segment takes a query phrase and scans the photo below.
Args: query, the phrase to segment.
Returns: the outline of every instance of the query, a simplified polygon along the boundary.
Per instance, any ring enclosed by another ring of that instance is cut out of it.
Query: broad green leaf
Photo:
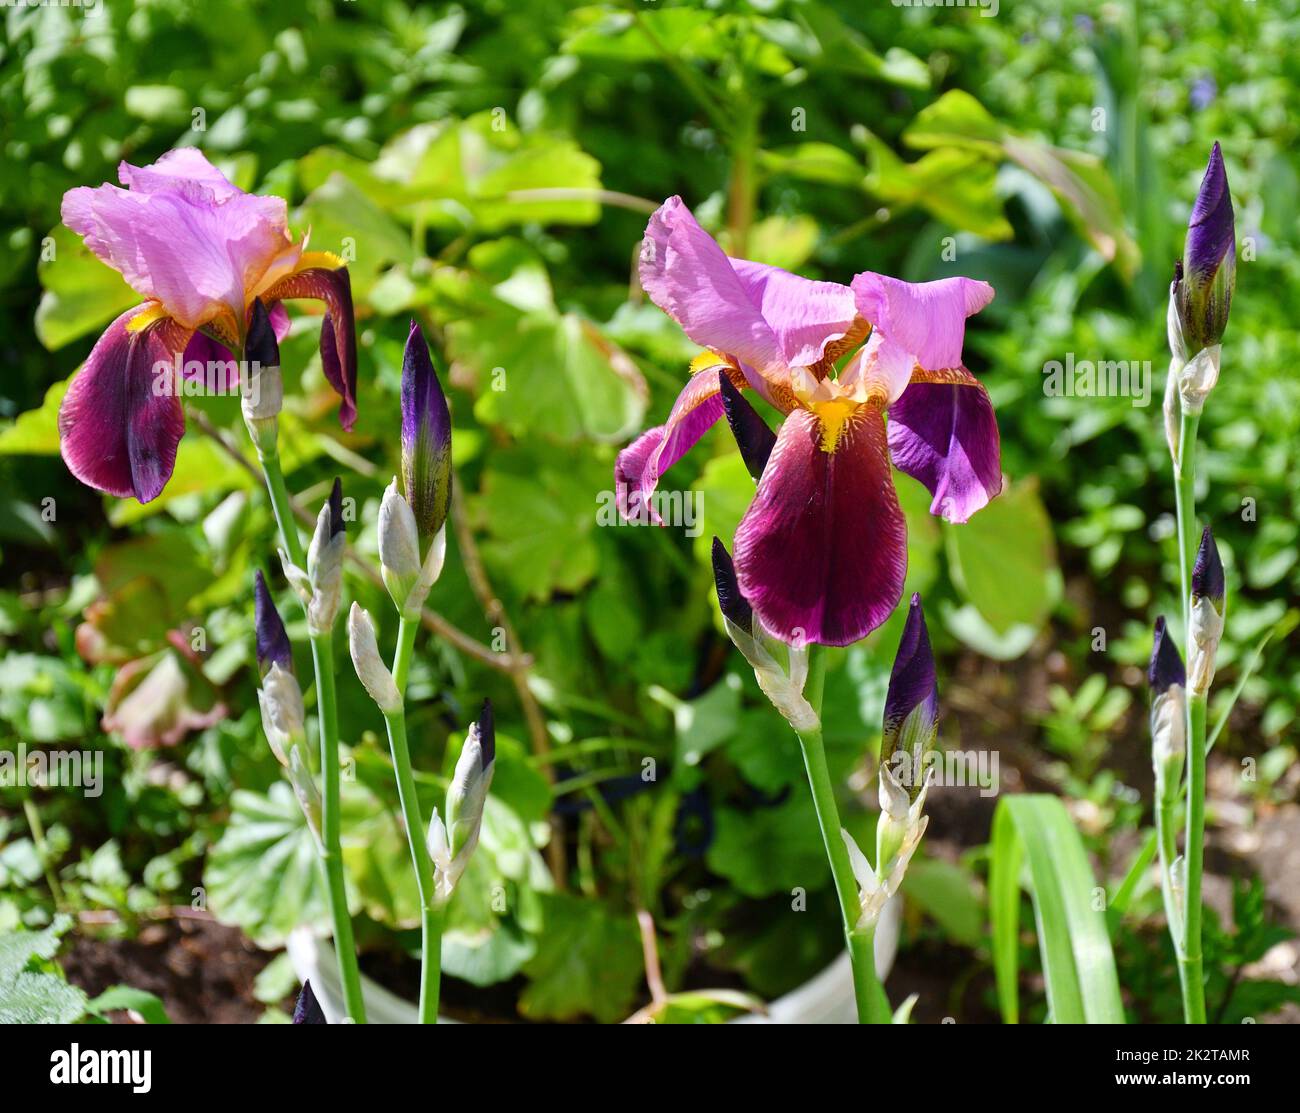
[[[35,316],[35,330],[38,338],[47,349],[55,350],[85,334],[108,324],[113,318],[144,299],[130,288],[118,273],[95,257],[75,233],[60,224],[50,233],[49,258],[44,248],[38,274],[44,291]]]
[[[1060,799],[1044,795],[1003,796],[996,810],[990,854],[990,903],[994,961],[1000,1006],[1005,1022],[1014,1023],[1018,1020],[1019,890],[1022,863],[1026,861],[1051,1019],[1056,1023],[1124,1023],[1124,1015],[1105,915],[1094,903],[1097,886],[1080,837]]]
[[[966,523],[945,528],[950,572],[961,597],[972,605],[997,634],[1004,635],[1020,624],[1038,629],[1046,621],[1059,596],[1060,578],[1050,520],[1038,495],[1036,481],[1028,480],[1007,488]]]
[[[0,454],[35,455],[57,455],[61,449],[57,423],[58,411],[71,380],[68,378],[55,383],[49,387],[40,407],[22,413],[0,433]]]
[[[577,9],[572,13],[561,48],[563,52],[583,57],[634,63],[663,60],[665,54],[682,58],[715,58],[723,47],[714,27],[717,18],[713,13],[686,8],[643,9],[637,13],[610,11],[607,6],[594,5]]]
[[[241,927],[260,947],[282,947],[289,933],[300,925],[324,922],[328,910],[317,846],[288,783],[276,782],[265,796],[242,790],[233,793],[231,814],[226,830],[209,852],[203,878],[210,910],[219,921]]]
[[[927,859],[912,862],[904,878],[903,891],[909,900],[917,904],[936,921],[952,940],[965,946],[977,946],[981,941],[984,920],[983,907],[974,879],[968,871],[955,864],[937,859]]]
[[[543,926],[536,953],[523,968],[530,981],[519,1001],[520,1013],[531,1019],[573,1020],[587,1015],[606,1023],[622,1019],[630,1012],[642,979],[643,962],[638,929],[630,915],[614,913],[602,903],[556,892],[542,898]]]
[[[112,1011],[128,1010],[138,1014],[148,1024],[171,1024],[162,1001],[154,994],[122,985],[117,985],[110,988],[87,1003],[86,1008],[88,1012],[101,1017]]]
[[[918,206],[955,229],[968,231],[992,240],[1012,239],[1013,230],[1003,214],[1002,202],[996,191],[996,163],[982,152],[948,147],[930,151],[913,163],[905,163],[882,141],[872,136],[869,142],[873,168],[863,183],[867,191],[894,207]]]
[[[852,153],[832,144],[820,142],[807,142],[760,152],[760,167],[769,174],[787,176],[803,180],[854,188],[862,186],[866,171],[862,164]]]
[[[0,1024],[68,1024],[77,1021],[85,1014],[86,996],[82,990],[69,984],[57,975],[39,971],[23,971],[8,979],[0,980]]]
[[[67,914],[60,914],[46,927],[37,931],[23,930],[0,933],[0,980],[11,978],[23,970],[31,959],[50,960],[57,952],[61,936],[67,932],[73,923]]]
[[[807,890],[821,887],[829,876],[824,847],[811,798],[806,791],[796,791],[782,804],[745,811],[724,807],[715,808],[715,836],[706,857],[710,869],[729,880],[741,893],[753,897],[763,897],[800,888]]]

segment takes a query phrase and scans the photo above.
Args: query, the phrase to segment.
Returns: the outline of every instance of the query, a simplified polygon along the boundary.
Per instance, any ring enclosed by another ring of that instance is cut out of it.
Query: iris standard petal
[[[915,365],[930,371],[961,366],[966,318],[983,309],[994,297],[993,287],[984,282],[961,277],[921,283],[910,283],[873,272],[863,272],[851,281],[859,312],[873,327],[874,356],[884,374],[894,385],[891,402],[904,390]]]
[[[288,234],[286,202],[281,198],[244,194],[226,180],[204,160],[201,168],[192,155],[142,168],[120,167],[121,180],[139,187],[126,190],[107,184],[96,188],[80,187],[65,194],[62,204],[63,223],[82,236],[92,252],[119,272],[134,290],[165,305],[168,314],[191,330],[224,313],[242,321],[247,294],[292,244]],[[181,170],[193,170],[197,176],[186,176]]]
[[[767,629],[785,641],[848,646],[884,622],[901,598],[906,565],[906,525],[891,481],[883,417],[875,406],[863,406],[840,428],[833,453],[822,451],[822,423],[809,411],[796,410],[785,420],[750,507],[735,534],[735,563],[739,587]]]
[[[62,453],[71,473],[83,483],[119,497],[134,497],[144,504],[159,495],[174,467],[177,445],[184,431],[184,415],[174,371],[157,365],[172,365],[189,340],[190,332],[165,317],[134,330],[127,325],[141,313],[138,307],[123,314],[110,324],[69,386],[60,410],[58,423]]]
[[[858,314],[854,293],[849,287],[837,283],[807,279],[776,267],[739,259],[730,259],[731,266],[739,277],[750,299],[776,337],[785,361],[789,366],[811,366],[821,360],[829,345],[854,329]]]
[[[940,371],[917,371],[910,384],[888,411],[888,440],[894,466],[923,483],[932,495],[931,512],[955,523],[965,522],[1001,491],[1000,438],[991,402],[985,389],[964,367]]]
[[[660,476],[688,451],[725,412],[720,390],[720,375],[727,375],[736,386],[744,386],[744,376],[731,365],[721,360],[704,361],[690,378],[676,400],[666,423],[645,433],[619,454],[615,467],[615,489],[617,505],[624,517],[633,518],[647,512],[655,524],[663,523],[648,501],[655,490]]]
[[[327,380],[341,399],[339,419],[344,431],[352,431],[356,416],[357,357],[354,314],[349,272],[338,257],[322,252],[310,252],[301,257],[305,267],[273,283],[261,296],[267,302],[300,298],[324,301],[327,310],[323,321],[320,342],[322,369]]]

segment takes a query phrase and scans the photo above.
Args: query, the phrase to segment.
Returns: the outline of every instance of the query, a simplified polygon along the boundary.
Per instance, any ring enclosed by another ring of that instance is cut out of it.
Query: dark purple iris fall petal
[[[1153,647],[1148,673],[1148,680],[1153,696],[1163,695],[1173,684],[1185,688],[1186,676],[1184,664],[1174,639],[1168,631],[1165,618],[1162,614],[1155,620]]]
[[[344,431],[351,431],[356,419],[357,354],[354,312],[349,273],[346,267],[331,269],[321,267],[305,270],[288,276],[275,284],[265,295],[271,300],[304,298],[324,301],[327,311],[322,322],[320,345],[323,374],[341,399],[339,419]]]
[[[412,321],[404,353],[401,392],[402,421],[401,440],[402,469],[405,495],[415,517],[423,547],[442,528],[447,516],[451,491],[451,421],[447,401],[439,382],[428,346],[417,323]]]
[[[264,675],[273,663],[292,672],[292,655],[291,644],[284,624],[275,606],[262,572],[258,570],[255,574],[255,623],[257,660],[260,672]]]
[[[739,628],[747,632],[752,630],[752,608],[740,591],[732,558],[719,538],[715,536],[712,543],[712,560],[719,605],[722,614]]]
[[[1218,610],[1222,608],[1226,588],[1224,571],[1220,556],[1210,528],[1205,527],[1193,568],[1191,579],[1191,592],[1193,596],[1209,598]]]
[[[718,372],[725,414],[747,469],[755,481],[759,479],[776,442],[776,435],[731,380],[726,369]]]

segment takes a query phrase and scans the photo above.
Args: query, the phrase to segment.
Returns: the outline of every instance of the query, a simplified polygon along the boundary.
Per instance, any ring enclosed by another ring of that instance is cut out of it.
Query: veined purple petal
[[[884,421],[877,409],[866,405],[844,423],[833,453],[822,451],[822,425],[810,411],[794,410],[784,422],[753,501],[735,535],[735,563],[739,588],[769,632],[791,644],[851,645],[885,621],[901,597],[906,565],[906,526],[890,476]]]
[[[403,479],[406,499],[415,517],[423,545],[442,528],[447,516],[451,490],[451,422],[448,405],[438,380],[429,349],[417,323],[413,319],[404,353],[401,393],[402,421],[401,439]]]
[[[888,438],[894,466],[923,483],[932,494],[931,512],[957,524],[966,521],[1001,491],[1000,438],[993,409],[985,388],[963,367],[946,371],[914,374],[911,383],[888,411]]]
[[[862,272],[851,281],[859,312],[873,326],[872,353],[884,378],[892,384],[890,401],[895,400],[906,386],[915,367],[933,371],[961,366],[966,318],[986,307],[995,295],[992,287],[984,282],[961,277],[914,284],[873,272]]]
[[[1163,695],[1172,685],[1186,687],[1186,676],[1184,664],[1174,638],[1169,634],[1163,614],[1155,620],[1153,647],[1148,673],[1148,680],[1153,696]]]
[[[747,469],[756,482],[759,478],[776,442],[776,435],[758,413],[744,398],[725,370],[719,373],[720,390],[727,419]]]
[[[731,265],[741,280],[746,292],[776,337],[785,361],[789,366],[811,366],[820,360],[831,342],[845,335],[853,326],[858,315],[854,293],[849,287],[838,283],[806,279],[776,267],[740,259],[730,259]]]
[[[126,312],[110,324],[69,386],[61,407],[58,421],[62,454],[71,472],[83,483],[118,497],[134,497],[143,504],[160,494],[174,467],[177,446],[184,431],[184,417],[174,366],[177,353],[184,350],[189,339],[188,330],[165,318],[132,331],[127,324],[141,312],[139,307]]]
[[[689,379],[675,402],[666,423],[645,433],[619,454],[615,467],[616,502],[624,518],[638,519],[647,513],[654,524],[663,524],[649,501],[662,474],[685,454],[723,414],[724,408],[719,386],[719,374],[728,375],[731,365],[720,362],[699,370]]]
[[[275,606],[262,572],[258,570],[255,574],[255,592],[254,597],[255,613],[256,654],[260,672],[264,675],[273,663],[288,671],[293,672],[292,648],[285,626]]]
[[[1214,273],[1230,252],[1235,253],[1235,229],[1234,212],[1220,145],[1216,142],[1213,147],[1189,222],[1184,255],[1184,266],[1188,278],[1194,280]]]
[[[937,721],[937,685],[935,664],[929,640],[919,593],[915,593],[912,597],[905,626],[895,658],[886,697],[883,720],[884,744],[882,748],[882,762],[894,750],[904,723],[917,707],[923,707],[924,729],[931,732]],[[919,790],[920,781],[912,785]]]
[[[731,622],[745,631],[752,631],[753,609],[740,591],[732,558],[719,538],[714,536],[712,544],[712,561],[720,612]]]
[[[1203,532],[1191,575],[1191,596],[1209,598],[1217,611],[1222,611],[1226,589],[1225,574],[1220,555],[1210,528],[1206,527]]]
[[[322,324],[320,347],[323,374],[340,398],[339,421],[345,431],[351,431],[356,419],[357,354],[354,313],[349,274],[346,266],[331,268],[320,266],[297,271],[279,280],[261,295],[269,302],[285,299],[313,299],[323,301],[327,309]]]

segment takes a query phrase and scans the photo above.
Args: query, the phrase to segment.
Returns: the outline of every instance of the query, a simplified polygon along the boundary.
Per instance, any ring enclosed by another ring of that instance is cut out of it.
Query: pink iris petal
[[[873,325],[874,353],[882,372],[897,388],[890,401],[900,394],[915,365],[930,371],[961,366],[966,318],[988,306],[995,293],[988,283],[962,277],[913,284],[872,272],[863,272],[851,281],[859,312]]]
[[[848,332],[857,316],[856,302],[852,289],[838,283],[809,280],[775,267],[739,259],[731,259],[731,265],[741,280],[750,298],[776,336],[786,363],[791,366],[811,366],[821,359],[829,342]]]
[[[847,287],[804,279],[776,268],[743,260],[731,260],[697,222],[679,196],[669,198],[650,219],[641,251],[640,272],[641,283],[653,302],[671,316],[696,343],[733,356],[764,374],[783,374],[787,367],[816,363],[830,341],[846,333],[857,313],[852,293]]]
[[[636,518],[648,513],[650,520],[659,525],[664,524],[649,501],[662,474],[685,454],[723,414],[724,408],[720,390],[720,374],[727,374],[729,370],[725,364],[700,370],[690,378],[676,400],[666,423],[645,433],[619,454],[615,467],[616,499],[620,512],[625,518]]]
[[[933,495],[930,511],[953,523],[963,523],[1001,491],[1000,437],[992,405],[985,389],[964,368],[942,373],[953,381],[928,381],[919,374],[889,409],[888,438],[894,464],[898,469],[922,482]]]
[[[768,630],[784,641],[848,646],[884,622],[901,598],[907,559],[906,526],[890,477],[884,422],[877,410],[864,407],[845,424],[833,454],[821,450],[822,425],[812,413],[797,409],[786,419],[758,486],[756,496],[735,534],[735,563],[740,589]]]
[[[349,273],[346,267],[333,268],[314,267],[289,275],[269,288],[263,295],[265,301],[306,298],[324,301],[327,310],[322,323],[320,346],[323,374],[341,399],[339,419],[344,431],[351,431],[356,419],[357,356],[354,312]]]
[[[127,330],[127,323],[141,311],[136,307],[113,321],[98,341],[80,372],[73,379],[59,411],[59,429],[62,453],[71,473],[84,483],[119,497],[135,497],[143,504],[160,494],[174,467],[177,445],[184,431],[183,411],[173,374],[156,370],[155,364],[171,364],[189,340],[189,332],[167,319],[160,320],[135,333]]]
[[[170,315],[191,330],[228,311],[238,320],[245,312],[246,296],[292,245],[288,236],[286,204],[282,198],[253,196],[239,191],[199,154],[175,152],[150,168],[119,167],[120,179],[134,187],[129,191],[110,185],[72,189],[62,199],[63,223],[84,237],[87,246],[144,297],[161,301]]]

